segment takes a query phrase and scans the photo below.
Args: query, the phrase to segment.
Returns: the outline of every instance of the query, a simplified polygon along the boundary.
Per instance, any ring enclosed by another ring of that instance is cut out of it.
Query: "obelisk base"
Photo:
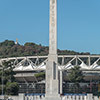
[[[58,95],[53,95],[45,97],[45,100],[61,100],[61,97]]]

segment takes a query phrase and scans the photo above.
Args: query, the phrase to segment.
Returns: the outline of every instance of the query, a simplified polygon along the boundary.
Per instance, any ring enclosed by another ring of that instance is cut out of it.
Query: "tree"
[[[3,74],[3,80],[5,85],[8,81],[10,82],[14,82],[15,80],[15,76],[14,78],[15,72],[13,70],[12,66],[14,65],[10,62],[12,61],[4,61],[2,64],[3,71],[1,68],[0,71],[0,82],[1,84],[2,72]]]
[[[5,41],[0,43],[0,46],[6,46],[11,47],[15,45],[14,41],[6,40]]]
[[[74,66],[74,68],[72,68],[71,67],[70,72],[68,76],[69,80],[73,83],[74,83],[72,87],[72,92],[77,93],[79,92],[79,86],[80,88],[79,82],[82,82],[84,80],[84,76],[82,72],[83,71],[81,71],[79,66]]]
[[[19,88],[17,83],[15,81],[15,76],[14,78],[15,72],[13,71],[12,62],[13,61],[6,61],[2,62],[2,63],[1,67],[4,69],[0,69],[0,85],[1,87],[2,83],[3,82],[3,84],[4,90],[3,88],[4,92],[5,93],[9,95],[14,95],[18,94],[18,92]],[[0,89],[0,95],[1,93],[1,88]],[[3,79],[4,80],[2,81],[2,77]]]
[[[45,72],[41,72],[37,73],[33,76],[36,77],[37,80],[40,81],[45,79]]]
[[[83,71],[81,71],[79,66],[75,66],[75,67],[70,69],[70,73],[68,75],[69,80],[72,82],[74,82],[74,83],[83,81],[84,76],[82,72]]]
[[[18,82],[7,82],[5,89],[6,87],[6,94],[9,95],[17,95],[18,93],[19,87],[17,83]]]

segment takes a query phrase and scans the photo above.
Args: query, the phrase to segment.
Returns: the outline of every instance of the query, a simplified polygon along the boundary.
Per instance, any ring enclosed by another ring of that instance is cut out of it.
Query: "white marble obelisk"
[[[46,65],[46,91],[45,100],[62,100],[60,99],[59,90],[59,85],[58,74],[58,70],[57,61],[58,63],[57,58],[57,0],[50,0],[50,15],[49,30],[49,50],[48,61]]]

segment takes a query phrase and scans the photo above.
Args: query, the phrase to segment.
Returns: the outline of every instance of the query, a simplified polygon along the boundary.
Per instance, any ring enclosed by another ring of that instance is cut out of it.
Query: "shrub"
[[[11,84],[11,82],[7,82],[6,87],[6,94],[9,95],[17,95],[18,93],[19,87],[17,83],[16,82],[12,82]]]

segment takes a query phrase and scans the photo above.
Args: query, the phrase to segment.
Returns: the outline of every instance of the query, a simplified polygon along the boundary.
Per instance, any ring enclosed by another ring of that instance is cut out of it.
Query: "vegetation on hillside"
[[[27,56],[42,55],[47,55],[48,53],[48,46],[43,46],[40,44],[41,45],[36,45],[38,44],[28,42],[23,45],[17,44],[16,45],[14,41],[6,40],[5,41],[0,43],[0,57],[3,57],[1,58],[6,57],[12,57],[23,56]],[[58,54],[62,55],[66,55],[64,54],[68,55],[72,54],[71,55],[81,54],[80,55],[84,54],[87,55],[91,53],[86,52],[88,53],[79,53],[74,51],[66,50],[58,50]]]

